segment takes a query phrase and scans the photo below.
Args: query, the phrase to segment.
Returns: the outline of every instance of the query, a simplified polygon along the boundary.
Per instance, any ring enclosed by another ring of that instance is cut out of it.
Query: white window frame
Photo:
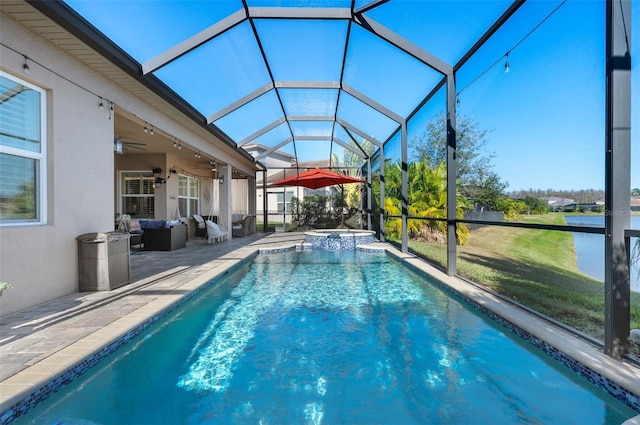
[[[119,184],[118,195],[118,211],[121,216],[124,212],[123,211],[123,197],[125,197],[123,184],[124,180],[124,176],[127,174],[139,174],[137,175],[148,174],[153,175],[153,170],[121,170],[119,173],[119,179],[118,186]],[[145,197],[154,198],[154,216],[155,214],[155,188],[153,195],[143,194],[130,195],[130,197]]]
[[[44,225],[48,223],[47,208],[47,187],[48,183],[47,174],[47,133],[46,129],[47,117],[47,92],[43,89],[19,78],[13,75],[0,70],[0,76],[17,82],[39,93],[40,97],[40,151],[36,152],[0,145],[0,153],[36,160],[38,164],[36,172],[36,198],[37,206],[36,210],[37,218],[34,220],[14,220],[0,221],[0,227],[9,226],[23,226]]]
[[[186,175],[182,174],[178,174],[179,178],[187,178],[187,196],[180,195],[180,188],[178,183],[178,206],[181,199],[185,199],[187,208],[189,210],[190,200],[197,200],[197,211],[180,211],[181,216],[185,217],[189,217],[195,214],[200,214],[200,208],[201,204],[200,199],[200,194],[201,184],[200,179]],[[198,187],[197,196],[195,197],[190,196],[190,191],[191,181],[197,181]]]

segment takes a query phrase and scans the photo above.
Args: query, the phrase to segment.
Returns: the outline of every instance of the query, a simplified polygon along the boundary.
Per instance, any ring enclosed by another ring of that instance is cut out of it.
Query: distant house
[[[301,200],[310,195],[331,195],[336,190],[331,187],[316,189],[290,186],[282,187],[269,187],[271,183],[297,174],[298,170],[302,171],[315,168],[326,168],[331,165],[336,166],[336,164],[330,164],[329,159],[300,162],[296,162],[295,156],[278,150],[274,151],[270,147],[257,143],[253,143],[242,146],[246,151],[259,161],[265,160],[269,162],[265,164],[268,169],[266,173],[267,199],[269,208],[267,212],[270,226],[275,226],[276,230],[280,229],[281,223],[291,223],[291,201],[294,196]],[[257,222],[262,224],[264,215],[264,200],[263,196],[265,183],[264,173],[256,173]]]
[[[566,207],[573,204],[575,205],[575,200],[568,198],[555,197],[544,197],[539,199],[543,201],[548,203],[549,211],[553,212],[564,211]]]
[[[557,211],[572,212],[585,212],[587,211],[596,212],[604,206],[598,203],[572,203],[566,205],[562,207]]]
[[[578,211],[587,209],[591,211],[596,211],[604,206],[605,204],[604,200],[599,200],[592,203],[576,203],[573,199],[556,197],[547,197],[539,199],[547,202],[549,206],[549,210],[553,212],[574,211]],[[630,198],[630,211],[640,211],[640,198]]]

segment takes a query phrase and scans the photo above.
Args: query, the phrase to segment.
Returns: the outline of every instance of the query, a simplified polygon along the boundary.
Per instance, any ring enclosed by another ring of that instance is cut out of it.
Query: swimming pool
[[[579,423],[618,424],[637,413],[523,341],[512,338],[509,332],[440,289],[437,283],[404,267],[388,255],[351,251],[304,251],[259,256],[251,263],[234,271],[142,334],[14,423],[110,423],[114,424],[251,423]]]

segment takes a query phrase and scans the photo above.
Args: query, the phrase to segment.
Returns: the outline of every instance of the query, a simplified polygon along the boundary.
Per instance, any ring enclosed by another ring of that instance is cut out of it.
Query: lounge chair
[[[206,220],[205,225],[206,223],[206,228],[207,234],[208,244],[211,244],[215,242],[219,242],[223,241],[225,237],[228,238],[228,232],[224,228],[210,220]]]

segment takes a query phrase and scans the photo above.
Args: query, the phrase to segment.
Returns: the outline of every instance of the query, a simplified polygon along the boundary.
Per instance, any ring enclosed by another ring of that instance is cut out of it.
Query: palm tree
[[[407,222],[409,235],[431,238],[434,233],[444,236],[447,231],[447,225],[445,221],[430,221],[424,219],[433,218],[445,219],[447,215],[447,190],[446,167],[443,163],[431,169],[425,161],[417,161],[409,164],[408,171],[409,178],[407,206],[408,218]],[[387,234],[399,236],[401,231],[401,167],[399,163],[389,164],[385,169],[385,213],[391,217],[384,223]],[[469,233],[467,226],[463,224],[458,224],[456,231],[457,242],[461,244],[466,243]],[[458,206],[456,216],[462,218],[463,211],[462,207],[467,202],[463,197],[457,195]]]

